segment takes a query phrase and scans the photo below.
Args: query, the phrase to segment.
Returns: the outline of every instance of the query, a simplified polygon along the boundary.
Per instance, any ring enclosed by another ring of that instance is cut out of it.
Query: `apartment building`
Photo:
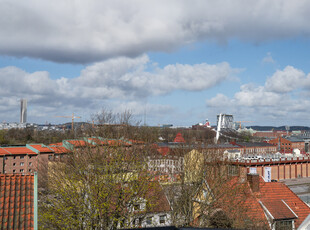
[[[270,140],[268,143],[272,144],[276,146],[278,150],[284,153],[291,153],[294,149],[298,149],[301,153],[305,153],[305,141],[302,139],[298,137],[290,136],[292,137],[281,137]]]

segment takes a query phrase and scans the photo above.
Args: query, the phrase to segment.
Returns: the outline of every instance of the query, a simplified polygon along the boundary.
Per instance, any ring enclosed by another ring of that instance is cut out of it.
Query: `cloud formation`
[[[0,86],[0,112],[5,112],[9,109],[17,109],[20,98],[27,98],[29,102],[33,107],[33,111],[37,111],[35,116],[42,116],[53,113],[59,113],[60,110],[66,111],[86,110],[95,111],[102,107],[104,101],[110,100],[109,104],[117,103],[118,109],[128,107],[127,109],[135,108],[135,113],[143,112],[140,107],[145,105],[147,98],[160,95],[165,95],[177,90],[192,91],[200,91],[208,89],[224,81],[229,79],[230,76],[238,71],[225,62],[211,65],[206,63],[202,63],[193,65],[184,65],[180,64],[170,65],[160,68],[150,61],[147,55],[143,55],[136,58],[121,57],[95,63],[82,70],[80,75],[75,78],[68,78],[64,77],[57,79],[51,79],[48,72],[44,71],[29,73],[23,70],[13,66],[6,67],[0,69],[0,79],[2,79]],[[156,105],[152,109],[153,112],[166,110],[171,111],[171,106]]]
[[[231,113],[237,114],[244,119],[256,119],[256,123],[267,123],[269,119],[272,119],[273,124],[279,124],[283,125],[283,121],[287,121],[289,118],[293,120],[298,124],[300,120],[305,121],[306,118],[310,111],[309,109],[310,101],[308,96],[309,94],[309,90],[310,74],[306,75],[302,70],[297,69],[292,66],[287,66],[282,70],[277,70],[272,76],[268,78],[263,86],[259,86],[252,84],[246,84],[241,86],[239,92],[236,92],[232,98],[230,98],[222,94],[219,94],[205,102],[207,106],[221,112],[228,111]]]
[[[272,56],[270,52],[267,53],[267,54],[262,60],[263,63],[268,63],[275,64],[276,63]]]
[[[134,57],[150,51],[170,51],[185,44],[207,39],[222,42],[228,39],[235,38],[252,42],[259,42],[282,38],[290,38],[300,36],[309,37],[310,33],[309,20],[310,2],[306,0],[294,1],[281,0],[272,2],[267,0],[251,1],[236,0],[232,2],[224,0],[210,1],[200,1],[172,0],[168,2],[159,0],[141,1],[137,0],[127,1],[115,1],[101,0],[83,1],[79,0],[71,1],[56,0],[52,1],[42,1],[30,0],[26,2],[15,0],[2,0],[0,11],[0,54],[22,57],[26,56],[59,62],[82,63],[89,63],[120,56]]]

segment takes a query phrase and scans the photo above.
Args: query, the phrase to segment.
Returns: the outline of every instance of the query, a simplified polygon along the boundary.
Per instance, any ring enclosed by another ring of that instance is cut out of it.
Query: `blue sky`
[[[307,118],[310,111],[310,74],[309,38],[310,32],[308,11],[310,7],[309,1],[236,1],[232,2],[223,0],[215,1],[142,1],[67,1],[40,2],[32,0],[28,3],[12,0],[0,0],[0,74],[0,122],[19,122],[19,98],[28,98],[28,122],[43,123],[58,123],[70,121],[56,116],[75,114],[82,117],[82,121],[91,121],[91,115],[99,112],[104,108],[119,113],[129,109],[137,119],[144,123],[144,113],[148,125],[169,124],[176,126],[190,126],[208,118],[214,126],[216,119],[218,113],[232,113],[236,120],[254,121],[250,125],[310,125],[310,119]]]

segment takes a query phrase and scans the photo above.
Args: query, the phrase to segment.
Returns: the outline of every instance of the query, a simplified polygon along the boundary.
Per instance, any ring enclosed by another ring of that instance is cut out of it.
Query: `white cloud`
[[[223,108],[231,106],[231,105],[233,102],[234,101],[230,99],[226,96],[222,94],[217,94],[217,95],[209,100],[207,100],[207,106],[214,107],[221,107]]]
[[[275,62],[275,61],[272,57],[270,52],[267,53],[267,54],[262,60],[263,63],[269,63],[274,64]]]
[[[265,0],[251,1],[236,0],[232,2],[224,0],[210,1],[198,1],[172,0],[168,2],[159,0],[141,1],[137,0],[127,1],[115,1],[101,0],[83,1],[79,0],[71,1],[56,0],[52,1],[42,1],[30,0],[22,2],[17,0],[2,0],[0,11],[0,55],[25,56],[61,62],[89,63],[118,56],[137,56],[149,51],[170,51],[182,45],[205,39],[224,41],[230,38],[259,42],[268,40],[310,35],[310,29],[308,25],[310,18],[309,12],[310,2],[305,0],[295,1],[269,1]]]
[[[10,117],[6,112],[11,109],[18,108],[20,98],[27,98],[29,102],[29,106],[33,106],[31,114],[38,117],[58,115],[72,113],[69,111],[78,111],[84,113],[84,111],[96,111],[106,104],[111,104],[112,107],[120,109],[134,109],[135,113],[143,113],[141,105],[149,98],[159,95],[169,94],[176,90],[193,91],[199,91],[208,89],[228,79],[230,75],[238,71],[230,67],[228,63],[220,63],[212,65],[205,63],[190,65],[182,65],[180,64],[170,65],[160,68],[155,65],[149,60],[148,56],[144,55],[136,58],[121,57],[95,63],[82,70],[80,76],[71,79],[64,77],[57,79],[51,79],[48,72],[44,71],[29,73],[16,67],[11,66],[0,69],[0,77],[1,81],[0,88],[0,111],[4,117]],[[165,109],[167,112],[172,111],[172,107],[164,105],[149,106],[151,113],[162,114]],[[113,104],[113,101],[117,101],[117,105]]]
[[[303,124],[307,118],[310,111],[310,101],[308,96],[309,90],[308,88],[310,76],[306,76],[304,72],[291,66],[287,66],[282,70],[277,70],[271,77],[267,79],[264,86],[258,86],[251,84],[245,84],[240,87],[240,91],[236,92],[232,98],[220,94],[206,101],[206,106],[217,111],[231,111],[240,118],[238,119],[253,120],[259,124],[264,124],[283,125],[289,121],[295,124]]]
[[[74,84],[79,85],[81,89],[79,90],[82,97],[117,98],[129,98],[146,97],[154,95],[162,95],[177,90],[196,91],[208,89],[228,79],[230,75],[238,71],[231,68],[229,64],[225,62],[212,65],[204,63],[193,65],[181,65],[183,64],[168,65],[163,68],[156,68],[151,71],[147,71],[147,66],[153,66],[146,55],[133,59],[124,57],[97,63],[86,68],[77,79],[73,80]]]
[[[278,70],[274,73],[272,77],[268,78],[265,85],[265,88],[270,91],[280,93],[287,93],[301,86],[302,85],[304,80],[305,80],[305,76],[304,72],[295,68],[291,66],[287,66],[284,70]]]
[[[268,106],[273,106],[277,103],[281,102],[283,98],[283,96],[273,92],[266,91],[264,87],[260,86],[256,88],[250,87],[246,86],[248,85],[243,85],[241,88],[240,92],[237,92],[234,97],[237,102],[240,106],[257,107],[265,106],[270,107]]]

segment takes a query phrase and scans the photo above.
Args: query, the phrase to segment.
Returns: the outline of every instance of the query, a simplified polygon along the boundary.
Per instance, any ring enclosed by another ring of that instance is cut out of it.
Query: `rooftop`
[[[12,175],[0,174],[0,229],[34,229],[34,175],[26,175],[16,174]]]

